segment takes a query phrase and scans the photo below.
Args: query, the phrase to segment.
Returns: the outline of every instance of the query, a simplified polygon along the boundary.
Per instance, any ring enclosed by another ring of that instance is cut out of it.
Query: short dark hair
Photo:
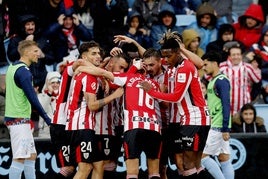
[[[150,48],[146,50],[143,55],[143,58],[146,58],[155,57],[160,60],[161,59],[161,55],[159,51],[155,49],[151,48]]]
[[[83,42],[79,47],[79,53],[81,56],[84,52],[88,52],[88,49],[93,47],[97,47],[101,49],[99,44],[97,42],[93,41],[88,41],[90,42]]]
[[[214,61],[218,63],[218,64],[222,61],[222,57],[221,54],[215,51],[210,51],[206,53],[202,56],[202,58],[203,60]]]
[[[228,41],[230,42],[226,42],[223,47],[228,53],[229,54],[230,54],[230,50],[234,48],[238,48],[242,51],[240,52],[243,53],[243,48],[239,42],[237,41]]]
[[[131,57],[130,57],[125,53],[123,53],[125,52],[118,54],[113,57],[122,58],[129,64],[130,64],[132,60]]]

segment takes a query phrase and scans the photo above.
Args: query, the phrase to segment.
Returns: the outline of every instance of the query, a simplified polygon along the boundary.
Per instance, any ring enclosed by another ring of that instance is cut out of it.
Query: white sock
[[[24,171],[25,179],[36,179],[35,168],[35,161],[33,160],[25,160],[24,163]]]
[[[9,169],[9,179],[17,179],[21,178],[21,175],[24,167],[23,163],[18,162],[13,160]]]

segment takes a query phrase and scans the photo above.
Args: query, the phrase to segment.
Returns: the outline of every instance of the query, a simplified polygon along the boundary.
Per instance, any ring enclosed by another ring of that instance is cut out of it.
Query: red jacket
[[[261,34],[261,32],[264,22],[264,17],[262,9],[260,5],[256,4],[251,4],[242,16],[240,16],[237,23],[233,24],[233,25],[235,29],[235,40],[238,40],[242,42],[245,46],[246,50],[248,50],[253,44],[258,42],[260,38]],[[246,19],[247,17],[251,17],[258,21],[259,23],[257,26],[252,29],[247,28],[245,24]]]

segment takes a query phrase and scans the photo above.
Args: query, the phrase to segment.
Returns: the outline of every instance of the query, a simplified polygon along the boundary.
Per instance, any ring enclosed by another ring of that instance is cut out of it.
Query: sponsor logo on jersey
[[[158,120],[154,120],[153,118],[148,117],[134,116],[132,118],[133,123],[134,122],[147,122],[157,124],[159,124],[159,121]]]
[[[177,82],[184,83],[186,82],[186,74],[184,73],[178,73],[177,78]]]

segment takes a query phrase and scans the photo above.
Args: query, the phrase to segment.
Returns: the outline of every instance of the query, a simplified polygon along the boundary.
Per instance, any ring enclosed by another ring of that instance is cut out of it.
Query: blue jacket
[[[55,55],[57,62],[60,62],[64,59],[62,58],[68,55],[68,40],[66,36],[64,34],[62,30],[63,29],[61,25],[58,22],[53,24],[46,30],[45,34],[50,41],[50,42],[53,46],[53,48],[55,51]],[[81,42],[82,41],[88,41],[92,40],[92,37],[90,33],[86,27],[80,22],[79,25],[74,27],[74,31],[73,32],[76,38],[76,45],[78,48]]]

